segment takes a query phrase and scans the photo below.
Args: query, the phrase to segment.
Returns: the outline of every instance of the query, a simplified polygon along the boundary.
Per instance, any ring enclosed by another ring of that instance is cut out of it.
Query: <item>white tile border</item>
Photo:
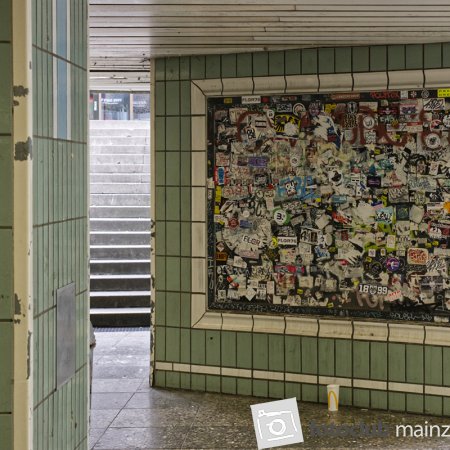
[[[202,224],[193,224],[192,236],[200,236],[198,227],[204,226],[204,235],[206,239],[206,179],[204,184],[197,180],[197,173],[205,173],[207,144],[206,127],[206,96],[239,95],[246,93],[265,93],[276,94],[291,93],[363,91],[391,89],[411,89],[443,85],[446,79],[450,80],[450,69],[434,69],[432,70],[417,70],[330,74],[295,75],[289,76],[230,78],[224,79],[192,80],[191,85],[191,111],[194,117],[191,118],[192,160],[192,173],[196,180],[192,190],[192,220]],[[450,330],[439,326],[381,322],[359,321],[352,319],[330,319],[318,317],[306,317],[236,313],[207,311],[206,298],[207,275],[206,270],[207,253],[206,246],[201,245],[193,247],[193,255],[203,258],[192,258],[192,291],[198,293],[192,295],[191,319],[193,328],[200,328],[297,335],[367,340],[375,341],[441,345],[450,345]],[[205,166],[202,171],[197,172],[197,166],[201,162]],[[202,152],[203,158],[196,155],[198,151]]]

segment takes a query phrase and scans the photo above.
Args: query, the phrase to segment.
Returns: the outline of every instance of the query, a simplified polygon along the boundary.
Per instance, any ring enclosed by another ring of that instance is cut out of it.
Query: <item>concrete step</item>
[[[90,155],[97,154],[116,154],[114,153],[123,154],[150,154],[150,149],[148,145],[125,145],[127,146],[119,145],[90,145]]]
[[[151,293],[148,289],[145,291],[98,291],[90,293],[91,307],[104,307],[108,308],[123,307],[147,307],[150,305]]]
[[[109,260],[116,259],[120,260],[127,259],[150,259],[150,245],[90,245],[90,255],[92,260],[105,259]]]
[[[132,308],[95,308],[91,307],[90,314],[90,319],[94,327],[150,327],[150,316],[151,312],[150,307]]]
[[[112,136],[125,137],[148,136],[150,136],[150,128],[136,128],[132,127],[128,128],[124,127],[114,128],[101,129],[90,127],[90,137],[108,137]]]
[[[138,184],[143,183],[150,183],[150,174],[135,173],[131,174],[123,173],[114,173],[110,174],[102,173],[90,173],[90,182],[93,183],[134,183]]]
[[[129,259],[125,260],[106,260],[102,259],[96,260],[90,260],[90,269],[91,277],[94,275],[124,275],[129,274],[146,275],[150,275],[150,259],[142,260]]]
[[[121,173],[134,174],[132,173],[150,174],[150,165],[144,164],[93,164],[91,163],[90,169],[92,173],[99,174],[101,173],[106,174]]]
[[[93,145],[150,145],[150,136],[126,137],[108,136],[94,137],[96,136],[90,138],[90,144]]]
[[[138,206],[91,206],[90,209],[90,217],[93,218],[150,218],[150,207]]]
[[[143,121],[139,120],[132,120],[134,121],[126,120],[101,120],[103,121],[95,120],[90,120],[90,130],[107,129],[150,129],[150,123],[144,120]]]
[[[150,194],[150,183],[96,183],[90,182],[90,192],[93,194],[132,194]]]
[[[90,244],[93,245],[149,245],[151,240],[151,233],[147,231],[148,232],[107,232],[97,231],[90,233]]]
[[[101,165],[103,164],[108,165],[117,165],[121,164],[132,165],[150,165],[150,155],[120,154],[121,153],[110,154],[92,154],[90,157],[90,165]]]
[[[139,291],[150,290],[150,274],[112,274],[114,275],[99,274],[99,275],[90,275],[90,291],[133,291],[135,290]]]
[[[150,207],[150,195],[148,194],[91,194],[90,198],[91,206],[145,206]]]
[[[150,231],[151,227],[151,220],[146,218],[90,218],[90,229],[93,231],[125,231],[129,232],[138,231]]]

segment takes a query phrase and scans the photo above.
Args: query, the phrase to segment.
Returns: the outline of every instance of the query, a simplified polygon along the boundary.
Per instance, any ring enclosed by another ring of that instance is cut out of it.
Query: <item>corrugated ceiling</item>
[[[96,71],[103,70],[116,72],[126,70],[142,71],[147,69],[149,58],[159,56],[226,53],[306,47],[409,43],[429,43],[450,40],[450,0],[244,0],[90,0],[90,38],[91,68]]]

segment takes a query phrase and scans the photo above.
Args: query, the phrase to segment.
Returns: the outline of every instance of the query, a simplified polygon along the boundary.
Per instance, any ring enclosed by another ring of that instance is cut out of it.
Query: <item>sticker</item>
[[[436,133],[430,133],[426,135],[425,139],[425,143],[427,147],[434,150],[435,149],[439,148],[441,145],[441,140],[440,136]]]
[[[256,104],[261,103],[261,96],[257,96],[256,95],[252,96],[242,96],[241,100],[242,104]]]
[[[428,261],[428,250],[423,248],[409,248],[407,251],[407,260],[408,264],[415,265],[426,265]]]
[[[273,217],[275,221],[278,225],[283,225],[287,223],[289,215],[288,214],[285,210],[279,208],[275,210],[273,214]]]

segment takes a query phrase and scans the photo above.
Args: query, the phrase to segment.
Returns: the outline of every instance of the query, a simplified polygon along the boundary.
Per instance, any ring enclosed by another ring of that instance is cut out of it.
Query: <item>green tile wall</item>
[[[33,367],[34,407],[33,449],[38,450],[87,448],[88,423],[87,392],[89,384],[87,351],[89,294],[88,289],[87,205],[88,165],[87,138],[87,22],[87,0],[70,2],[70,26],[62,30],[62,34],[52,32],[52,17],[57,13],[52,7],[61,3],[44,0],[36,3],[33,12],[33,206],[34,326],[34,363]],[[76,375],[60,388],[56,389],[56,316],[55,291],[74,281],[76,286]],[[64,140],[53,119],[56,105],[60,108],[58,116],[72,118],[63,126],[68,129]],[[66,66],[70,81],[52,77],[57,64]],[[67,49],[60,46],[67,36]],[[58,100],[61,90],[66,91]],[[59,94],[54,94],[53,84]],[[70,114],[66,113],[69,104]]]
[[[368,389],[341,387],[341,404],[373,408],[450,415],[450,399],[437,396],[388,391],[379,388],[385,383],[391,382],[417,385],[450,386],[450,349],[441,347],[307,336],[288,336],[249,332],[190,329],[191,223],[190,193],[191,177],[191,143],[190,80],[197,79],[270,76],[327,73],[357,72],[450,67],[450,43],[435,44],[393,45],[307,49],[295,49],[284,51],[158,59],[155,63],[155,140],[156,208],[154,212],[156,222],[156,361],[190,364],[250,370],[309,375],[309,383],[299,383],[195,373],[191,374],[157,370],[155,376],[156,385],[244,395],[269,396],[275,398],[294,396],[305,401],[326,401],[326,388],[314,382],[321,377],[344,377],[376,382],[378,387]]]

